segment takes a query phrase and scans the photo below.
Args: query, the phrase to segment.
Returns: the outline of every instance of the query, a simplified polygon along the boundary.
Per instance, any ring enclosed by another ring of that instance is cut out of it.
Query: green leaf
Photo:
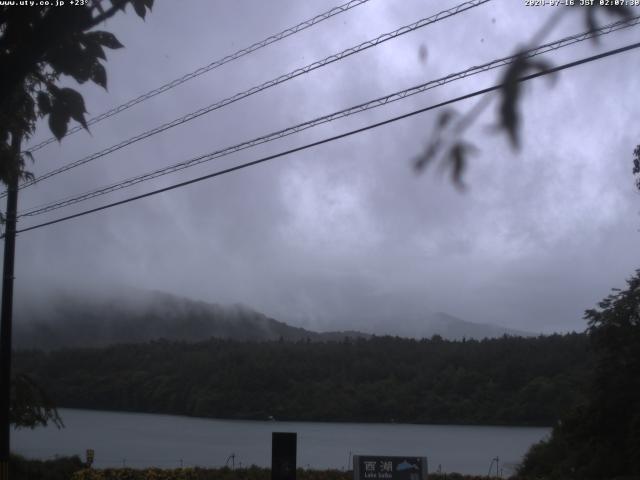
[[[47,55],[47,60],[53,69],[63,74],[71,76],[80,83],[84,83],[90,79],[93,67],[98,61],[94,54],[84,48],[78,43],[64,48],[52,49]]]
[[[64,137],[67,131],[67,125],[70,117],[60,110],[53,110],[49,115],[48,121],[50,129],[53,134],[57,139],[59,141]]]
[[[550,64],[542,61],[529,59],[521,52],[513,63],[508,68],[503,78],[501,90],[502,100],[500,107],[500,125],[507,133],[514,148],[519,150],[520,144],[519,130],[520,126],[520,116],[518,112],[518,104],[521,92],[521,82],[518,80],[525,75],[531,70],[543,71],[549,68]]]
[[[70,88],[63,88],[58,95],[58,97],[66,108],[68,115],[82,125],[86,129],[88,129],[84,115],[86,112],[84,101],[82,95],[78,92]]]
[[[34,162],[34,158],[32,153],[29,151],[25,151],[21,153],[23,154],[22,155],[28,158],[32,163]]]
[[[451,165],[452,181],[460,188],[464,188],[465,186],[462,178],[468,162],[468,157],[473,154],[477,153],[477,148],[471,144],[463,142],[458,142],[452,146],[448,154],[448,160]]]
[[[86,52],[96,59],[98,58],[106,60],[106,56],[104,50],[101,45],[99,39],[93,34],[101,32],[89,32],[84,34],[80,42],[85,46]]]
[[[143,0],[131,0],[132,5],[137,15],[144,19],[146,15],[146,8],[145,1]]]
[[[37,102],[39,110],[42,115],[48,115],[51,111],[51,101],[50,97],[47,93],[43,91],[39,91],[37,95]]]
[[[443,149],[443,145],[446,139],[445,132],[453,120],[459,115],[454,109],[446,109],[438,115],[438,117],[433,128],[432,139],[423,152],[414,160],[414,168],[419,172],[431,163],[439,156]]]
[[[30,181],[35,180],[35,176],[32,172],[23,170],[21,170],[20,175],[20,179],[24,181]]]
[[[99,44],[111,49],[118,49],[124,47],[112,33],[103,31],[97,31],[92,33],[96,40]]]
[[[106,71],[103,65],[97,63],[94,67],[92,72],[91,79],[93,82],[101,86],[106,90],[107,88],[107,76]]]
[[[70,88],[64,88],[60,89],[56,88],[56,92],[53,97],[52,109],[49,118],[49,125],[53,134],[60,140],[66,134],[68,121],[72,118],[82,125],[85,129],[89,129],[83,114],[86,113],[84,102],[81,94]]]

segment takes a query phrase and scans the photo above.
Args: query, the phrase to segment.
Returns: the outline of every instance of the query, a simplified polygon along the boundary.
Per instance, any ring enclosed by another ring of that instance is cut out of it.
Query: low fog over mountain
[[[370,315],[368,324],[365,318],[354,319],[359,331],[337,328],[332,331],[319,332],[282,322],[241,304],[223,305],[198,301],[161,292],[122,288],[102,293],[75,293],[59,290],[40,294],[38,298],[19,298],[15,310],[15,344],[17,348],[44,348],[105,346],[109,344],[143,342],[161,338],[173,340],[198,341],[212,337],[251,341],[290,340],[332,341],[350,337],[367,337],[371,334],[416,337],[430,337],[435,334],[449,339],[497,337],[503,335],[528,335],[525,333],[496,326],[467,322],[443,313],[425,315],[421,318],[392,318],[381,312],[378,316]],[[354,325],[345,320],[341,325]]]

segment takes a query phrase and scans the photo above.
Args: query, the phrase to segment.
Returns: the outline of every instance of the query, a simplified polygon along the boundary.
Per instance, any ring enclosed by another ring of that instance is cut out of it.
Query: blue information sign
[[[382,456],[370,456],[356,455],[353,457],[354,465],[354,480],[426,480],[428,471],[427,457]]]

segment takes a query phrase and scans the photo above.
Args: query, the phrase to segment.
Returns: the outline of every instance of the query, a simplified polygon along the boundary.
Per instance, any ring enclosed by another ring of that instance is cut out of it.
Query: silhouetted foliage
[[[75,79],[80,84],[91,81],[107,89],[107,73],[101,62],[106,59],[104,48],[114,49],[123,47],[115,36],[108,32],[91,30],[96,26],[131,4],[138,15],[144,18],[146,11],[152,8],[153,0],[110,0],[110,7],[105,9],[100,2],[84,2],[80,5],[59,7],[53,4],[33,6],[0,5],[0,125],[0,180],[6,184],[15,182],[17,178],[33,177],[25,170],[25,159],[34,159],[29,152],[15,153],[20,148],[19,141],[33,134],[37,120],[48,116],[49,127],[59,141],[66,133],[68,123],[73,119],[87,129],[85,117],[86,109],[82,95],[73,89],[56,85],[62,75]],[[17,427],[33,427],[51,422],[58,426],[63,426],[55,408],[43,390],[28,375],[13,376],[11,388],[11,422]],[[4,221],[4,216],[0,215],[0,221]]]
[[[526,50],[540,46],[544,38],[553,28],[560,17],[568,11],[573,11],[583,15],[588,32],[593,32],[600,27],[599,16],[606,15],[628,20],[634,16],[631,6],[613,4],[622,2],[606,2],[613,5],[600,5],[598,0],[591,6],[584,6],[575,1],[576,9],[558,9],[552,13],[549,19],[526,45],[518,50],[516,59],[506,69],[500,81],[497,130],[506,134],[512,147],[516,151],[520,149],[520,131],[522,123],[520,114],[522,94],[522,85],[520,79],[533,71],[543,72],[551,68],[551,64],[544,60],[530,58],[525,55]],[[493,92],[485,94],[476,105],[463,116],[452,110],[447,110],[441,114],[435,124],[434,130],[425,149],[414,161],[415,168],[419,171],[439,161],[443,168],[451,168],[452,182],[459,187],[464,186],[463,177],[470,156],[478,152],[476,147],[461,138],[465,131],[489,105]],[[598,37],[593,37],[593,42],[598,43]]]
[[[45,391],[28,376],[24,374],[20,374],[13,377],[11,387],[10,412],[10,422],[16,428],[34,428],[38,426],[47,426],[50,422],[59,428],[64,426],[55,406]]]
[[[31,460],[18,455],[11,455],[9,464],[11,480],[71,480],[76,472],[81,471],[87,467],[78,456],[57,458],[52,460]]]
[[[47,117],[50,129],[59,140],[66,134],[68,122],[73,119],[87,129],[85,117],[86,109],[82,95],[73,89],[56,85],[62,75],[72,78],[81,84],[90,81],[107,89],[107,73],[102,63],[106,58],[104,49],[121,49],[122,45],[112,33],[91,30],[130,4],[138,15],[143,18],[152,7],[154,0],[110,0],[110,6],[105,9],[100,2],[88,2],[70,7],[42,6],[22,7],[10,5],[0,6],[0,108],[0,180],[6,183],[12,177],[29,175],[24,172],[25,158],[31,156],[25,151],[17,160],[9,144],[14,136],[26,138],[33,134],[37,119]]]
[[[179,414],[220,418],[267,419],[270,415],[281,420],[364,421],[433,423],[551,425],[569,408],[580,401],[590,363],[585,334],[534,338],[506,337],[480,341],[451,342],[439,338],[419,340],[384,337],[325,343],[295,342],[245,342],[214,340],[192,344],[166,341],[116,346],[100,349],[68,349],[51,352],[29,351],[15,352],[15,367],[41,382],[56,403],[64,407]]]
[[[578,479],[639,478],[640,472],[640,270],[636,270],[636,275],[629,280],[626,290],[617,290],[599,303],[598,308],[586,311],[585,317],[589,325],[588,334],[595,356],[595,371],[584,402],[567,415],[554,429],[550,439],[535,446],[527,455],[519,474],[524,478]]]

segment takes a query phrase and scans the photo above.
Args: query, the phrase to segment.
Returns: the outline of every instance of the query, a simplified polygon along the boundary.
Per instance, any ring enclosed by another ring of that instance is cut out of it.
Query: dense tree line
[[[57,405],[64,407],[192,415],[201,417],[293,420],[492,424],[551,425],[569,408],[581,400],[591,364],[587,338],[583,333],[532,338],[505,337],[480,341],[445,341],[438,337],[421,340],[381,337],[324,343],[302,342],[242,342],[214,339],[198,343],[158,341],[142,344],[119,345],[100,349],[67,349],[50,352],[24,351],[15,353],[15,367],[40,382]]]

